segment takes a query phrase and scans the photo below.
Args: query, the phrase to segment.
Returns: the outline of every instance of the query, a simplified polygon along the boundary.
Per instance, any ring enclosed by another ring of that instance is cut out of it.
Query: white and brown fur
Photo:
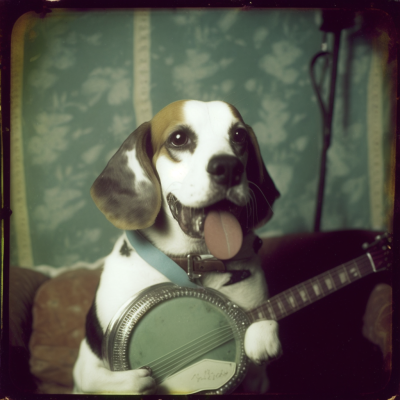
[[[256,138],[250,126],[246,125],[238,111],[231,105],[220,101],[206,102],[183,100],[172,103],[163,109],[150,121],[142,124],[129,136],[94,183],[91,192],[96,205],[115,226],[123,230],[139,230],[158,248],[171,257],[185,257],[188,253],[209,254],[203,237],[192,237],[184,233],[168,207],[167,196],[171,192],[183,206],[201,209],[225,199],[243,209],[245,235],[243,245],[238,255],[228,263],[228,269],[248,270],[252,273],[247,279],[228,285],[231,273],[209,272],[200,278],[200,284],[218,290],[244,309],[249,310],[261,304],[268,296],[267,288],[259,257],[253,249],[254,235],[251,229],[262,225],[272,216],[271,206],[279,195],[263,164]],[[113,372],[105,368],[101,359],[101,340],[110,321],[119,308],[133,295],[145,288],[169,280],[142,259],[130,245],[124,233],[117,241],[111,254],[107,257],[94,303],[88,315],[86,338],[82,341],[77,362],[74,368],[75,393],[125,393],[150,394],[156,391],[155,382],[147,369]],[[245,351],[253,363],[243,385],[245,391],[265,392],[269,387],[264,363],[278,356],[281,351],[276,321],[256,321],[247,329],[245,340]],[[235,183],[218,183],[207,170],[210,161],[222,155],[243,165],[243,170]]]

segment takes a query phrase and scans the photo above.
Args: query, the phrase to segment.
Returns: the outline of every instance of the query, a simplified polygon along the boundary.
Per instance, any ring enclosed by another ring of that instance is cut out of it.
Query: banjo
[[[158,284],[145,289],[134,296],[125,303],[110,322],[103,340],[102,351],[105,364],[111,371],[118,371],[149,367],[158,386],[157,394],[225,394],[233,391],[245,377],[250,362],[244,351],[244,335],[249,325],[258,320],[271,319],[277,321],[334,292],[372,273],[383,270],[390,266],[390,253],[391,249],[388,234],[377,236],[373,243],[364,245],[366,254],[321,274],[284,291],[253,310],[246,312],[217,291],[209,288],[196,288],[182,287],[170,282]]]

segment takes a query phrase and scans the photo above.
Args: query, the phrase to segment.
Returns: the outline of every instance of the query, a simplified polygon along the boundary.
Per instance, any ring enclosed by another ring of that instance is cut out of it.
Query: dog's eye
[[[237,144],[243,144],[246,140],[247,136],[247,132],[246,130],[242,128],[237,128],[233,133],[232,137],[232,141]]]
[[[180,147],[188,143],[189,139],[186,133],[181,131],[179,131],[174,133],[169,137],[169,141],[173,146],[177,147]]]

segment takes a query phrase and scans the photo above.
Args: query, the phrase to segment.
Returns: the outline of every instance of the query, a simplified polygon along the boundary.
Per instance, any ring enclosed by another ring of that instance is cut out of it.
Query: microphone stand
[[[340,10],[323,10],[323,21],[320,30],[333,33],[334,37],[333,42],[333,52],[323,51],[318,52],[312,59],[310,65],[310,73],[312,85],[317,97],[321,112],[323,121],[322,136],[322,146],[320,162],[319,176],[314,223],[314,232],[319,232],[321,223],[326,175],[327,169],[327,153],[330,146],[332,133],[332,126],[338,63],[340,45],[341,31],[354,25],[354,13]],[[332,61],[330,82],[328,103],[326,106],[322,98],[320,87],[316,81],[314,73],[314,67],[317,61],[323,57],[331,57]]]

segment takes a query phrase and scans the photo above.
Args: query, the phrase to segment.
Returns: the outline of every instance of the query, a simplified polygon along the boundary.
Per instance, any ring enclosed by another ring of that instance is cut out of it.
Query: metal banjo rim
[[[247,314],[239,307],[233,303],[223,295],[215,290],[208,288],[203,288],[197,289],[178,286],[170,282],[165,282],[146,288],[128,300],[119,310],[115,315],[109,324],[103,339],[102,348],[103,361],[108,368],[113,371],[121,371],[130,369],[128,357],[128,350],[131,333],[138,321],[149,311],[154,307],[164,301],[181,297],[191,297],[206,301],[212,304],[224,312],[232,323],[231,325],[235,335],[240,340],[240,353],[235,374],[226,384],[216,390],[206,392],[203,394],[222,394],[230,392],[236,388],[244,378],[249,365],[249,361],[244,351],[244,336],[247,328],[250,324]]]

